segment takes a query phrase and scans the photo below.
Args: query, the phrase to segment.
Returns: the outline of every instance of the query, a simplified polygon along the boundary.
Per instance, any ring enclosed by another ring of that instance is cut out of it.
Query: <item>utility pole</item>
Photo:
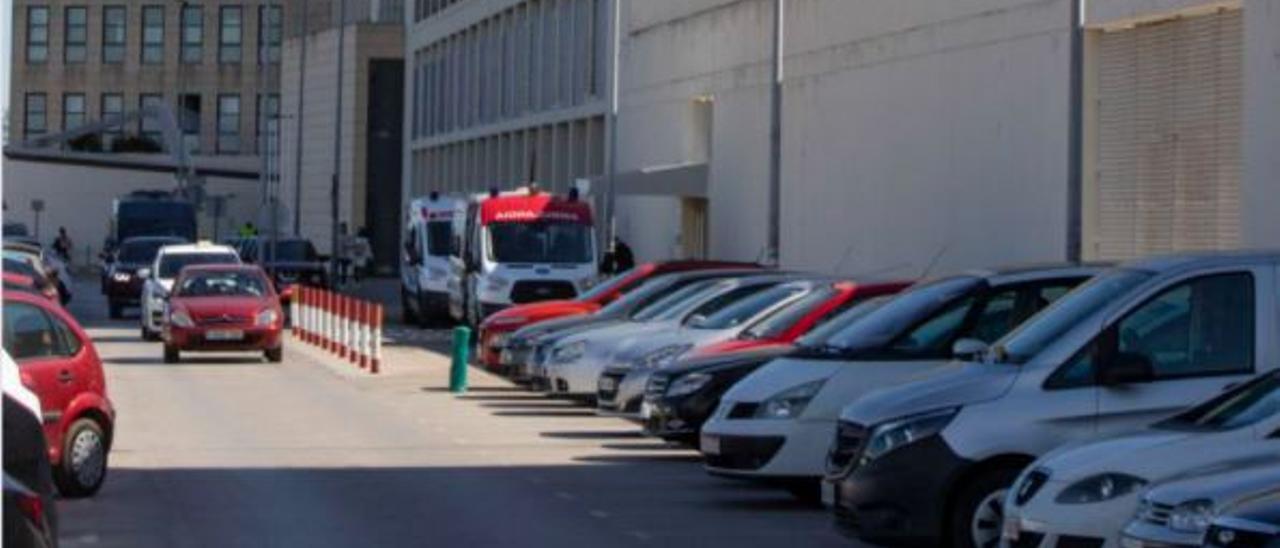
[[[338,31],[336,101],[333,160],[334,164],[331,185],[331,229],[330,280],[338,280],[339,268],[338,256],[340,242],[339,237],[340,207],[339,209],[340,189],[341,149],[343,109],[344,63],[345,55],[346,0],[340,0],[339,5],[338,23],[339,27]]]
[[[1082,256],[1082,207],[1083,167],[1082,163],[1083,151],[1083,73],[1084,39],[1083,20],[1084,0],[1074,0],[1069,2],[1071,11],[1070,68],[1068,158],[1068,221],[1066,258],[1071,261],[1079,261]]]
[[[770,97],[771,106],[769,183],[769,211],[766,262],[771,267],[780,267],[780,222],[782,135],[782,87],[784,76],[784,38],[785,0],[774,0],[774,19],[772,77]]]
[[[609,90],[610,96],[607,124],[609,129],[607,157],[608,161],[606,205],[607,218],[606,235],[606,245],[610,256],[614,256],[616,249],[615,243],[617,234],[616,211],[616,191],[618,168],[618,119],[620,95],[621,25],[622,0],[613,0],[612,27],[610,78]]]
[[[304,130],[303,125],[304,118],[305,80],[307,61],[307,45],[309,33],[309,14],[307,0],[301,0],[301,32],[299,33],[300,49],[297,114],[295,122],[296,126],[296,132],[293,205],[293,224],[292,229],[294,237],[300,235],[301,202],[302,184],[302,163]]]

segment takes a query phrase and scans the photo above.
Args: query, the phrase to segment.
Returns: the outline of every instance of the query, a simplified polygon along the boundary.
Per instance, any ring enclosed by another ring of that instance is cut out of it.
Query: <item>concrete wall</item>
[[[5,221],[25,222],[30,230],[35,230],[35,219],[29,205],[33,199],[44,199],[46,207],[40,216],[40,240],[51,244],[59,226],[65,226],[76,247],[73,261],[81,265],[87,257],[96,257],[106,237],[113,199],[134,190],[149,189],[169,190],[175,187],[171,173],[128,169],[114,169],[77,165],[13,160],[6,157],[3,161],[3,199],[8,208],[3,214]],[[222,237],[230,236],[239,225],[248,220],[257,221],[260,207],[258,181],[254,179],[235,179],[208,177],[205,183],[209,195],[236,194],[228,203],[225,215],[220,224]],[[199,216],[201,238],[214,239],[213,220],[207,207]]]
[[[941,248],[940,270],[1022,261],[1061,259],[1066,255],[1069,4],[1068,0],[967,0],[963,2],[795,0],[788,3],[787,68],[784,113],[782,260],[786,267],[831,270],[847,250],[851,258],[838,270],[916,276]],[[650,163],[676,163],[691,154],[656,136],[650,127],[667,127],[674,142],[688,124],[680,106],[700,96],[714,97],[710,163],[710,249],[720,259],[759,259],[766,235],[768,88],[772,1],[759,0],[701,0],[694,2],[631,2],[623,86],[623,170]],[[662,251],[645,247],[639,255]]]
[[[1244,107],[1243,174],[1242,178],[1243,240],[1246,246],[1280,248],[1280,133],[1280,0],[1245,0]]]

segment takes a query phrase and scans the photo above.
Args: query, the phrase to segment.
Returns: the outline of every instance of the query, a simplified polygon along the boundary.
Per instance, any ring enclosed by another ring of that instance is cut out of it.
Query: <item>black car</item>
[[[1224,512],[1215,519],[1204,537],[1204,546],[1212,548],[1280,548],[1280,491],[1243,504]]]
[[[741,379],[773,359],[789,354],[794,348],[789,345],[775,345],[717,355],[687,359],[671,367],[653,371],[645,390],[644,401],[649,408],[649,415],[645,427],[646,434],[668,441],[691,444],[696,443],[701,426],[708,420],[718,406],[722,395]]]
[[[141,236],[127,239],[120,243],[109,258],[103,281],[103,292],[107,298],[110,318],[117,319],[121,317],[125,308],[139,305],[144,278],[139,275],[139,271],[151,267],[160,249],[165,246],[184,244],[188,241],[182,237],[162,236]]]
[[[301,284],[318,287],[328,287],[326,263],[316,250],[311,241],[303,238],[282,238],[275,241],[274,246],[269,238],[259,237],[243,243],[239,250],[243,261],[259,265],[272,276],[279,292],[287,286]]]
[[[31,410],[6,393],[3,397],[3,498],[3,541],[5,546],[26,547],[57,547],[57,523],[51,467],[41,419]]]

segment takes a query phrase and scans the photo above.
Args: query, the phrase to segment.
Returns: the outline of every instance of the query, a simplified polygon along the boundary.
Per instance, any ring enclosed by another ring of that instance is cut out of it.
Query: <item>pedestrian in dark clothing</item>
[[[66,231],[65,227],[60,227],[58,235],[53,244],[53,248],[56,254],[65,262],[70,262],[70,258],[73,247],[73,243]]]
[[[614,237],[612,249],[606,252],[602,260],[601,269],[602,274],[607,275],[611,275],[626,271],[634,267],[635,263],[633,252],[621,239]]]

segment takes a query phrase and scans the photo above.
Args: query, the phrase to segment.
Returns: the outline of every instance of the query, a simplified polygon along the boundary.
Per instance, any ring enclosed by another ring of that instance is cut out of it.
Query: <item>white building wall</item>
[[[962,2],[795,0],[788,2],[787,69],[784,112],[782,260],[786,267],[828,270],[849,250],[842,272],[875,271],[883,275],[917,275],[941,249],[940,271],[1010,262],[1060,259],[1066,256],[1069,6],[1068,0],[971,0]],[[681,131],[680,111],[664,107],[706,95],[714,96],[709,191],[711,253],[720,259],[759,259],[766,237],[768,89],[772,1],[702,1],[632,3],[629,43],[624,48],[624,120],[640,118]],[[647,135],[622,151],[623,167],[635,166],[635,158],[679,160],[682,153]]]
[[[1254,247],[1280,248],[1280,144],[1280,0],[1245,0],[1244,107],[1243,174],[1242,178],[1243,232],[1244,245]]]

